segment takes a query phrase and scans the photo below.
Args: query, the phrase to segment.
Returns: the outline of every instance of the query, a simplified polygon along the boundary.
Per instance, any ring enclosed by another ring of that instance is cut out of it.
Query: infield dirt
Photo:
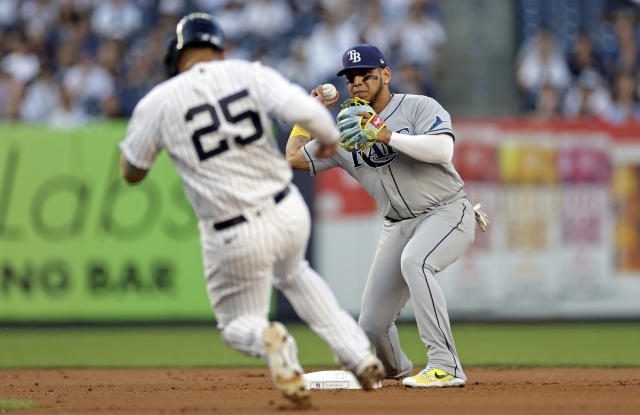
[[[462,388],[426,389],[409,389],[401,387],[397,381],[385,380],[381,389],[368,392],[357,390],[311,391],[311,408],[302,410],[286,402],[272,386],[267,369],[98,369],[0,370],[0,399],[34,400],[40,407],[33,409],[22,409],[8,412],[15,415],[38,414],[269,414],[282,413],[341,414],[411,414],[416,413],[481,414],[515,413],[519,415],[536,414],[640,414],[640,368],[469,368],[465,369],[470,381]]]

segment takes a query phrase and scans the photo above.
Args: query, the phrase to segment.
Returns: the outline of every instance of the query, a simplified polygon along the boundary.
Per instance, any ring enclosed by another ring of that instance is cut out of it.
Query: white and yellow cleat
[[[263,331],[263,338],[264,344],[267,354],[267,359],[273,382],[277,389],[281,391],[285,397],[300,406],[305,406],[309,405],[309,391],[306,386],[303,376],[303,371],[299,364],[291,359],[298,359],[294,356],[290,356],[291,351],[288,346],[287,341],[288,333],[285,327],[279,322],[273,322]]]
[[[440,369],[427,367],[419,373],[417,375],[405,378],[402,381],[403,386],[414,387],[447,387],[456,386],[460,387],[465,385],[466,381],[465,380],[454,376]]]

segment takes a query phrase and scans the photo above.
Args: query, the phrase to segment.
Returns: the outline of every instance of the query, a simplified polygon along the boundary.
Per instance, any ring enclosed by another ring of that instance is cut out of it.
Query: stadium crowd
[[[138,100],[153,86],[164,79],[163,57],[175,24],[182,15],[192,11],[206,11],[214,14],[227,35],[227,56],[260,61],[279,70],[289,78],[309,90],[321,82],[332,82],[339,86],[345,83],[334,76],[344,49],[359,42],[377,44],[394,68],[393,90],[438,96],[436,79],[442,74],[441,49],[448,39],[437,0],[128,0],[0,0],[0,120],[23,120],[64,127],[82,124],[87,119],[129,116]],[[638,92],[638,15],[635,7],[621,8],[603,15],[597,29],[577,34],[569,47],[543,26],[536,35],[524,39],[516,56],[515,80],[522,93],[522,112],[541,118],[592,116],[615,122],[640,119]]]
[[[152,87],[164,78],[163,57],[175,24],[183,14],[193,11],[206,11],[215,15],[227,36],[227,56],[260,61],[277,69],[310,91],[321,81],[345,83],[334,78],[343,50],[354,44],[364,42],[377,44],[389,58],[401,63],[395,66],[396,83],[406,91],[432,91],[438,65],[438,47],[447,40],[437,3],[429,0],[364,1],[322,0],[61,0],[0,0],[0,119],[21,120],[46,123],[56,126],[73,126],[91,118],[128,116],[139,99]],[[403,23],[390,25],[390,21]]]
[[[548,27],[541,27],[537,33],[522,43],[516,58],[516,81],[522,92],[523,110],[540,119],[571,118],[596,118],[615,124],[640,121],[640,96],[638,48],[640,44],[640,28],[638,24],[638,5],[628,3],[628,7],[616,7],[604,15],[596,31],[579,31],[568,41],[569,47],[564,49],[562,40]]]

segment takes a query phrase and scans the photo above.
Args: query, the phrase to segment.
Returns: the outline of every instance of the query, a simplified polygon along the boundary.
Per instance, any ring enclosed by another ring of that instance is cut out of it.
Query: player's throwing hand
[[[311,91],[311,96],[316,98],[323,104],[327,107],[329,107],[338,101],[339,97],[338,91],[330,84],[321,84]],[[327,87],[331,86],[332,88]]]

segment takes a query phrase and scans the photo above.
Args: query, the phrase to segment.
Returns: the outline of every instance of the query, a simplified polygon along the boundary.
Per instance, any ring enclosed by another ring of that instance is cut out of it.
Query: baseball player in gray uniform
[[[385,220],[362,299],[359,324],[365,330],[385,368],[388,378],[403,379],[402,384],[409,387],[462,386],[467,382],[452,336],[445,298],[436,278],[437,273],[459,258],[474,240],[476,220],[474,209],[466,198],[462,181],[452,163],[454,136],[450,115],[439,103],[430,97],[389,92],[391,71],[378,47],[362,44],[348,49],[343,56],[343,68],[337,76],[345,75],[351,96],[366,100],[387,126],[380,129],[375,144],[361,151],[351,152],[341,149],[332,158],[320,159],[314,155],[320,144],[315,136],[295,126],[287,145],[287,158],[294,169],[310,170],[312,176],[338,166],[355,178],[376,201]],[[417,375],[411,376],[413,365],[400,346],[395,320],[411,296],[420,337],[427,347],[428,365]],[[323,98],[319,87],[311,93],[328,106],[337,101],[337,97],[330,101]],[[364,124],[372,114],[361,113]]]
[[[365,333],[348,313],[341,309],[329,288],[304,259],[310,228],[310,216],[306,204],[293,184],[291,168],[275,144],[269,128],[272,117],[301,124],[318,138],[314,157],[335,155],[335,144],[339,134],[329,111],[298,86],[290,83],[275,71],[260,64],[237,60],[224,60],[224,37],[217,23],[207,13],[192,13],[181,19],[176,28],[176,36],[168,51],[166,61],[169,79],[153,88],[137,105],[129,122],[125,138],[121,143],[121,169],[126,180],[133,183],[143,180],[161,149],[166,149],[183,183],[188,197],[198,217],[207,290],[223,338],[231,347],[248,355],[262,358],[269,366],[274,384],[288,398],[297,403],[307,403],[309,392],[306,388],[295,342],[281,323],[267,321],[272,284],[281,290],[290,301],[298,315],[329,345],[344,368],[353,372],[364,389],[371,389],[384,375],[382,364],[369,350],[370,344]]]

